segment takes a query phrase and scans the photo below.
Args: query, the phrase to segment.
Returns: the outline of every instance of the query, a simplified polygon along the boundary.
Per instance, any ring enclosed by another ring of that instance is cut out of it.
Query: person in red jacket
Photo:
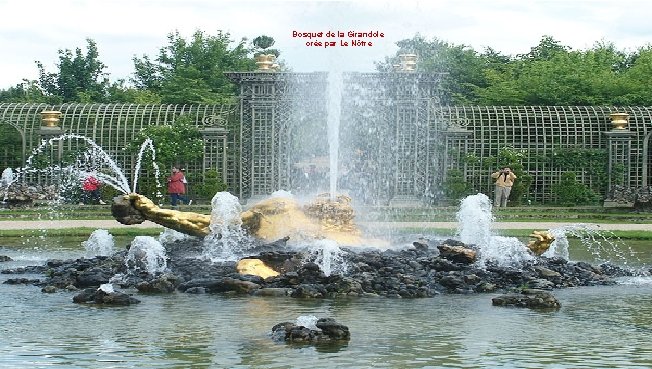
[[[171,206],[177,206],[178,201],[184,201],[187,205],[191,203],[185,195],[186,189],[186,183],[185,174],[179,168],[179,166],[173,166],[171,175],[167,178],[167,190],[170,195],[171,199]]]
[[[82,184],[82,188],[84,192],[82,204],[86,203],[87,204],[91,203],[91,199],[95,203],[103,205],[107,204],[101,200],[100,196],[100,192],[101,182],[97,178],[92,175],[88,175],[83,181]]]

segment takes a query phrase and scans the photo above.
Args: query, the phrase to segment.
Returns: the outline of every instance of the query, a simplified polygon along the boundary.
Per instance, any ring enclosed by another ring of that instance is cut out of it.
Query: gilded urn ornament
[[[610,116],[613,129],[620,130],[622,130],[627,129],[628,123],[629,114],[625,113],[611,113]]]
[[[41,114],[42,126],[45,127],[49,127],[53,128],[55,127],[59,127],[60,118],[62,113],[59,111],[43,111],[39,114]]]

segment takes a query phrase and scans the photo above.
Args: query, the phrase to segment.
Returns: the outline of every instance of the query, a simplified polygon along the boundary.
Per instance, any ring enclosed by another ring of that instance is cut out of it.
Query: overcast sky
[[[85,48],[87,38],[93,39],[98,47],[101,61],[107,65],[111,79],[128,79],[133,72],[132,57],[145,54],[155,57],[159,48],[168,45],[167,35],[175,30],[187,38],[197,29],[214,36],[218,29],[230,33],[235,41],[245,36],[250,39],[262,34],[274,37],[282,58],[293,70],[303,72],[333,70],[358,71],[373,71],[374,63],[396,52],[395,42],[419,34],[429,39],[433,37],[459,45],[468,45],[479,51],[488,46],[506,54],[526,53],[546,34],[575,49],[587,49],[600,40],[614,42],[619,49],[632,50],[652,42],[652,2],[645,0],[450,0],[412,1],[406,0],[382,1],[274,1],[155,0],[0,0],[0,89],[13,86],[24,78],[33,79],[37,77],[36,60],[43,62],[49,71],[54,71],[59,49]],[[376,31],[384,33],[384,38],[362,39],[373,42],[373,46],[323,48],[306,46],[306,38],[292,38],[293,31],[301,32],[354,31],[363,32]]]

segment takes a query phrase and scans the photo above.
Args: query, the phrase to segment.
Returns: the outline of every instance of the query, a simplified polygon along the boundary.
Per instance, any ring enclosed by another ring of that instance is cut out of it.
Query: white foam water
[[[86,257],[105,256],[109,256],[113,254],[115,244],[113,235],[110,234],[108,230],[101,229],[97,229],[91,233],[88,240],[82,242],[82,246],[83,246],[86,252]]]
[[[153,275],[157,273],[164,272],[167,267],[166,254],[165,249],[159,241],[153,237],[149,236],[136,236],[132,242],[126,257],[125,259],[125,263],[128,269],[134,271],[145,271],[148,273]]]
[[[301,316],[297,317],[295,324],[299,326],[303,326],[312,330],[319,330],[316,325],[317,320],[319,319],[315,316],[311,315],[304,315],[306,316]]]
[[[489,198],[483,194],[480,193],[468,196],[461,201],[459,210],[456,215],[458,223],[458,233],[461,241],[467,244],[474,244],[480,246],[488,246],[491,240],[492,236],[491,226],[495,219],[492,213],[492,204]]]
[[[325,239],[319,239],[308,244],[309,255],[308,260],[317,264],[325,275],[329,277],[332,274],[346,274],[348,268],[348,264],[345,258],[346,253],[341,249],[336,241]]]
[[[626,285],[641,286],[652,285],[652,276],[633,276],[629,277],[621,277],[616,279],[617,284]]]
[[[481,267],[485,266],[487,262],[491,262],[501,265],[518,265],[526,261],[534,259],[524,244],[515,237],[510,237],[498,236],[494,234],[491,228],[495,219],[492,213],[492,204],[490,199],[484,194],[479,193],[477,194],[468,196],[461,201],[460,208],[457,214],[458,228],[458,233],[461,241],[470,245],[476,245],[480,251],[477,263]]]
[[[214,261],[234,261],[239,259],[242,255],[243,251],[247,249],[250,243],[248,238],[245,232],[242,228],[242,220],[241,218],[242,208],[239,202],[238,198],[227,192],[218,192],[213,198],[211,202],[212,207],[210,227],[210,234],[204,240],[204,256]]]
[[[158,237],[158,241],[162,244],[166,244],[191,238],[193,238],[193,236],[188,235],[169,228],[164,228],[164,230],[160,233]]]
[[[110,283],[104,283],[106,284],[101,284],[99,288],[98,287],[98,291],[101,291],[107,294],[110,294],[115,292],[115,291],[112,284]]]
[[[9,184],[13,182],[14,178],[13,168],[5,168],[2,173],[0,177],[0,187],[4,187],[9,185]]]

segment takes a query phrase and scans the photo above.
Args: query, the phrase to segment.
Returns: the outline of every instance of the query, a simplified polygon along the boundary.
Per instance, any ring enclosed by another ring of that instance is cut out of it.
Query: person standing
[[[506,207],[508,198],[509,198],[514,181],[517,177],[511,170],[508,166],[496,172],[491,174],[492,178],[496,179],[495,186],[495,192],[494,207]]]
[[[83,197],[83,201],[79,204],[88,204],[92,201],[99,204],[103,205],[107,204],[100,198],[100,188],[101,184],[99,180],[95,177],[93,175],[89,175],[83,180],[82,184],[82,188],[84,192]]]
[[[171,175],[167,179],[167,188],[171,198],[171,204],[174,208],[180,200],[190,205],[190,202],[186,196],[184,196],[186,189],[186,182],[185,174],[180,170],[179,166],[173,166]]]

